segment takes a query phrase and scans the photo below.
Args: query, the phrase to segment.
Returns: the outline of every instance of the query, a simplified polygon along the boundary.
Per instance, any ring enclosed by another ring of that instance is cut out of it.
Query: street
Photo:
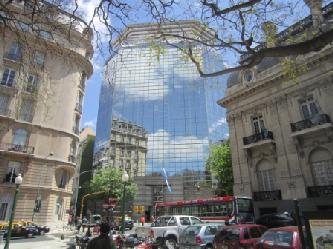
[[[70,235],[66,236],[64,240],[61,240],[60,235],[61,234],[46,234],[48,235],[40,236],[36,236],[32,238],[20,238],[14,239],[10,241],[10,249],[61,249],[59,248],[67,249],[76,248],[74,247],[73,246],[75,241],[74,239],[74,235]],[[4,247],[5,242],[4,240],[1,244],[0,242],[0,248]]]

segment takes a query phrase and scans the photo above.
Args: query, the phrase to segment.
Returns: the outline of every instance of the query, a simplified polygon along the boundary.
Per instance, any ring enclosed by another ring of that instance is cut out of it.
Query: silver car
[[[221,228],[225,225],[217,223],[216,223],[204,223],[202,224],[198,224],[189,226],[180,234],[179,241],[179,249],[210,249],[214,248],[212,243],[215,235],[218,230],[223,229]]]

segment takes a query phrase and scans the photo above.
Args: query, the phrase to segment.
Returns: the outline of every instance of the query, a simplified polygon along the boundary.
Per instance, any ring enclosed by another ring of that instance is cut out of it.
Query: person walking
[[[110,231],[110,226],[106,223],[102,223],[100,226],[100,234],[98,237],[94,238],[90,241],[89,242],[87,246],[87,249],[116,249],[116,247],[114,243],[113,242],[112,237],[111,239],[108,235]]]

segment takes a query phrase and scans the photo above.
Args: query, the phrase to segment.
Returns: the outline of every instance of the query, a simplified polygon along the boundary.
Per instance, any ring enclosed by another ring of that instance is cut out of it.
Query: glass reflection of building
[[[146,210],[156,201],[165,201],[212,196],[211,177],[206,173],[205,164],[209,151],[209,143],[223,139],[227,133],[224,111],[215,102],[223,96],[225,85],[224,77],[206,78],[200,78],[196,68],[174,45],[181,46],[186,45],[174,38],[168,40],[168,44],[158,39],[158,30],[164,33],[181,34],[181,32],[204,39],[213,39],[214,34],[203,25],[195,21],[182,21],[182,22],[170,24],[159,27],[155,24],[141,24],[129,26],[116,42],[117,53],[106,63],[106,77],[101,89],[99,112],[97,124],[96,152],[103,150],[112,138],[111,129],[112,119],[119,119],[142,127],[146,132],[148,140],[147,144],[146,167],[141,167],[145,172],[139,173],[135,180],[139,187],[136,203],[145,206]],[[198,45],[192,44],[195,55],[199,58],[206,69],[214,70],[221,64],[214,55]],[[163,167],[166,171],[172,191],[168,191],[163,174]],[[199,192],[196,188],[200,183],[202,187]]]

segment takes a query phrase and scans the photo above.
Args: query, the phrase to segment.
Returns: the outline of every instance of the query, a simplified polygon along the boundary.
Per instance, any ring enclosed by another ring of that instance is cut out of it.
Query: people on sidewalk
[[[115,245],[112,239],[108,235],[110,231],[110,226],[106,223],[102,223],[100,226],[100,235],[97,237],[91,240],[88,244],[87,249],[116,249]]]

